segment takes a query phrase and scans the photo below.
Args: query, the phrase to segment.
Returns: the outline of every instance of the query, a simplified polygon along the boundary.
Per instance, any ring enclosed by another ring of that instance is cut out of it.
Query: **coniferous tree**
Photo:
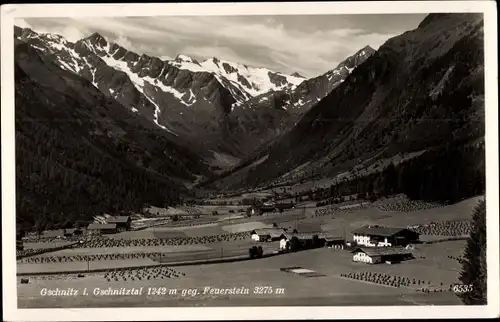
[[[485,200],[481,200],[473,211],[473,228],[468,239],[462,263],[462,270],[459,279],[467,291],[458,294],[464,304],[469,305],[486,305],[487,301],[487,281],[486,258],[486,207]]]

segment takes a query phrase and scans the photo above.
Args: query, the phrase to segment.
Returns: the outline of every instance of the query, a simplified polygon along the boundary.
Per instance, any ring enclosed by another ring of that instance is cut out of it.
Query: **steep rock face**
[[[73,43],[57,35],[37,33],[29,29],[16,28],[15,38],[32,46],[53,63],[86,79],[107,96],[115,99],[128,110],[150,121],[158,127],[188,142],[209,159],[213,156],[211,151],[224,153],[241,158],[248,156],[262,144],[273,141],[291,128],[308,108],[341,83],[346,76],[372,52],[368,47],[341,63],[337,68],[309,81],[297,74],[292,76],[271,71],[265,68],[256,68],[245,65],[213,58],[201,62],[180,53],[175,59],[166,61],[144,54],[140,55],[106,39],[97,33]]]
[[[232,108],[246,109],[258,106],[265,105],[269,106],[270,102],[276,103],[272,107],[286,110],[291,113],[296,114],[302,114],[344,81],[347,76],[358,66],[360,65],[376,51],[368,45],[340,63],[337,67],[323,74],[313,78],[305,80],[296,87],[292,89],[287,89],[279,91],[274,91],[262,94],[253,98],[243,103],[238,103]]]
[[[305,78],[275,72],[265,68],[250,67],[244,64],[222,60],[215,57],[199,62],[185,55],[178,55],[177,58],[169,63],[181,69],[193,72],[208,72],[215,76],[220,83],[228,90],[229,90],[237,102],[241,103],[251,98],[268,92],[294,88],[300,84]]]
[[[145,118],[125,109],[117,100],[105,95],[93,86],[91,82],[73,72],[61,69],[52,57],[17,39],[15,45],[15,92],[17,217],[26,228],[47,228],[62,227],[77,220],[87,220],[103,212],[126,211],[139,211],[144,204],[163,206],[175,204],[184,193],[183,182],[193,181],[196,175],[207,175],[208,167],[197,154],[178,143],[178,139],[167,131],[163,131]]]
[[[179,137],[187,138],[191,145],[197,146],[206,153],[212,150],[218,150],[237,155],[241,152],[230,142],[225,144],[225,137],[229,136],[225,122],[233,104],[273,89],[292,88],[302,81],[301,77],[288,76],[261,68],[254,68],[213,58],[201,63],[185,55],[178,55],[174,60],[166,61],[145,54],[139,55],[117,44],[112,43],[97,33],[73,43],[58,35],[36,33],[30,29],[15,28],[15,37],[37,49],[39,53],[60,67],[83,77],[89,81],[104,94],[119,101],[125,108],[151,121],[159,127]]]
[[[483,34],[481,14],[456,14],[442,15],[440,19],[431,14],[418,28],[388,40],[378,51],[352,72],[345,81],[308,111],[294,128],[272,150],[267,160],[258,166],[249,179],[253,183],[263,182],[271,178],[276,178],[305,163],[311,161],[310,167],[325,174],[339,164],[351,160],[358,160],[378,151],[385,151],[385,156],[425,149],[453,142],[467,141],[482,137],[484,132]]]
[[[243,155],[250,156],[255,152],[261,154],[259,147],[263,145],[268,145],[273,142],[293,128],[296,123],[308,109],[342,83],[349,74],[375,52],[371,47],[367,46],[357,52],[338,65],[335,69],[331,70],[320,76],[306,80],[293,89],[287,89],[279,91],[272,91],[255,97],[242,103],[237,103],[233,105],[231,114],[226,120],[231,139],[237,142],[243,142],[242,149]],[[277,82],[283,78],[276,78]]]

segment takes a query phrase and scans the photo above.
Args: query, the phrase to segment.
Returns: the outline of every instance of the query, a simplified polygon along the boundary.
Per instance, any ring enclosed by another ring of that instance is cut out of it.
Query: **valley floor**
[[[344,278],[339,274],[353,272],[376,272],[389,275],[422,279],[434,286],[451,284],[455,282],[458,274],[458,264],[449,259],[439,258],[449,254],[459,255],[464,243],[450,242],[432,245],[418,250],[427,258],[395,265],[369,265],[352,262],[350,252],[325,248],[251,261],[193,266],[175,267],[175,271],[184,273],[186,276],[151,281],[135,280],[107,281],[102,274],[88,274],[84,277],[71,279],[44,279],[35,276],[30,284],[20,284],[18,288],[19,307],[29,308],[36,307],[94,307],[159,306],[215,306],[223,304],[231,306],[246,305],[323,305],[394,305],[461,304],[451,292],[422,293],[418,291],[418,287],[395,287]],[[143,288],[143,294],[134,296],[94,296],[93,292],[95,288],[105,289]],[[250,294],[226,295],[203,294],[206,287],[219,289],[234,288],[247,288]],[[78,296],[42,296],[41,291],[45,288],[54,290],[71,288],[81,291]],[[280,270],[289,267],[300,267],[323,275],[316,277],[308,277]],[[147,295],[147,288],[162,288],[177,290],[176,294],[156,295]],[[254,294],[256,287],[272,287],[274,294]],[[183,294],[182,289],[196,290],[196,295]],[[81,295],[85,287],[89,295]]]
[[[195,238],[190,245],[170,245],[98,247],[67,249],[34,256],[35,257],[51,256],[56,260],[62,256],[102,255],[153,252],[162,253],[161,258],[152,255],[145,258],[80,260],[64,262],[35,262],[31,259],[18,261],[18,294],[19,308],[83,307],[190,306],[315,305],[460,305],[460,301],[449,289],[457,281],[461,266],[457,259],[461,257],[466,240],[453,240],[436,243],[415,245],[415,259],[394,265],[381,264],[373,265],[353,262],[351,253],[346,250],[323,248],[279,255],[266,258],[224,263],[168,267],[169,263],[239,256],[248,257],[248,249],[254,244],[249,235],[206,242],[207,238],[233,233],[247,233],[254,228],[271,227],[274,222],[281,227],[310,231],[322,230],[329,233],[349,236],[352,230],[366,224],[400,227],[445,223],[451,221],[470,221],[473,208],[481,197],[475,197],[453,205],[407,212],[387,210],[393,208],[369,206],[360,209],[352,208],[342,211],[314,207],[298,208],[287,212],[248,218],[244,217],[234,218],[229,222],[224,220],[208,225],[177,227],[162,226],[134,232],[124,232],[109,238],[113,244],[144,238],[150,241],[169,233],[174,238]],[[344,276],[358,276],[367,274],[419,281],[407,286],[396,287]],[[142,288],[144,293],[134,296],[119,295],[97,296],[92,294],[94,289]],[[203,294],[206,286],[218,289],[233,288],[248,288],[248,294]],[[43,296],[42,289],[64,290],[70,288],[81,291],[78,296]],[[433,230],[422,239],[448,239],[450,232],[444,228]],[[278,251],[278,242],[256,243],[264,248],[264,255]],[[147,288],[164,288],[168,290],[176,290],[176,294],[147,295]],[[303,274],[283,271],[294,267],[316,273],[308,277]],[[272,287],[274,294],[253,294],[257,287]],[[52,271],[66,271],[65,274],[47,275]],[[29,278],[29,284],[20,284],[21,278]],[[89,269],[78,278],[76,271]],[[132,266],[141,268],[115,270]],[[189,294],[183,294],[181,290],[191,290]],[[81,294],[86,287],[88,295]],[[99,272],[91,272],[96,269],[106,270]]]

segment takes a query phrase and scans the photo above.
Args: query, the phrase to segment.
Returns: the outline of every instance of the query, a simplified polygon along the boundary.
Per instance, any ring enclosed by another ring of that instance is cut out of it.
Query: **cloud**
[[[363,47],[369,45],[376,49],[388,39],[416,27],[425,15],[337,15],[297,16],[172,16],[132,17],[95,17],[91,19],[71,18],[26,18],[24,22],[32,26],[35,30],[58,33],[72,41],[87,36],[96,31],[104,36],[128,49],[159,57],[174,57],[180,53],[191,55],[198,59],[203,59],[215,56],[221,59],[231,60],[258,67],[265,67],[289,74],[297,71],[306,76],[315,76],[334,68],[337,64]]]
[[[82,30],[72,26],[68,26],[61,30],[59,34],[66,38],[68,40],[72,42],[75,42],[87,36]]]
[[[116,43],[120,45],[125,48],[130,49],[131,49],[134,47],[132,42],[126,37],[122,36],[118,36],[114,41]]]
[[[26,20],[25,20],[21,18],[16,18],[14,22],[14,26],[15,25],[22,28],[32,28],[30,24],[27,23]]]
[[[164,61],[171,60],[174,58],[170,56],[159,56],[161,57],[157,57]]]
[[[212,57],[216,57],[219,59],[230,61],[234,61],[243,64],[252,64],[254,60],[243,57],[234,51],[232,48],[219,46],[187,46],[182,48],[182,53],[195,58],[198,60],[204,60]]]

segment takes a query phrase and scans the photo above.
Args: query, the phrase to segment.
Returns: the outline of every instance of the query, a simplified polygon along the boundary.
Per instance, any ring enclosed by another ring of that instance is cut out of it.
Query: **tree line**
[[[140,124],[135,122],[123,107],[115,102],[106,101],[98,91],[89,101],[74,95],[70,92],[62,93],[34,82],[16,64],[15,129],[16,151],[16,216],[18,228],[25,230],[36,230],[69,228],[79,221],[85,223],[91,221],[95,215],[138,212],[146,205],[173,206],[180,202],[181,194],[180,185],[170,178],[174,176],[187,178],[189,174],[186,167],[196,168],[200,164],[186,152],[177,148],[156,131],[146,131]],[[80,92],[91,91],[82,87]]]
[[[442,148],[430,150],[419,156],[396,165],[391,163],[381,171],[362,176],[354,174],[352,178],[339,181],[328,188],[311,189],[296,195],[297,199],[306,198],[317,201],[325,201],[325,203],[332,203],[343,201],[344,196],[356,195],[360,198],[368,199],[400,193],[405,193],[410,199],[449,203],[485,193],[485,155],[484,142],[478,145],[468,145],[460,146],[449,144]]]

